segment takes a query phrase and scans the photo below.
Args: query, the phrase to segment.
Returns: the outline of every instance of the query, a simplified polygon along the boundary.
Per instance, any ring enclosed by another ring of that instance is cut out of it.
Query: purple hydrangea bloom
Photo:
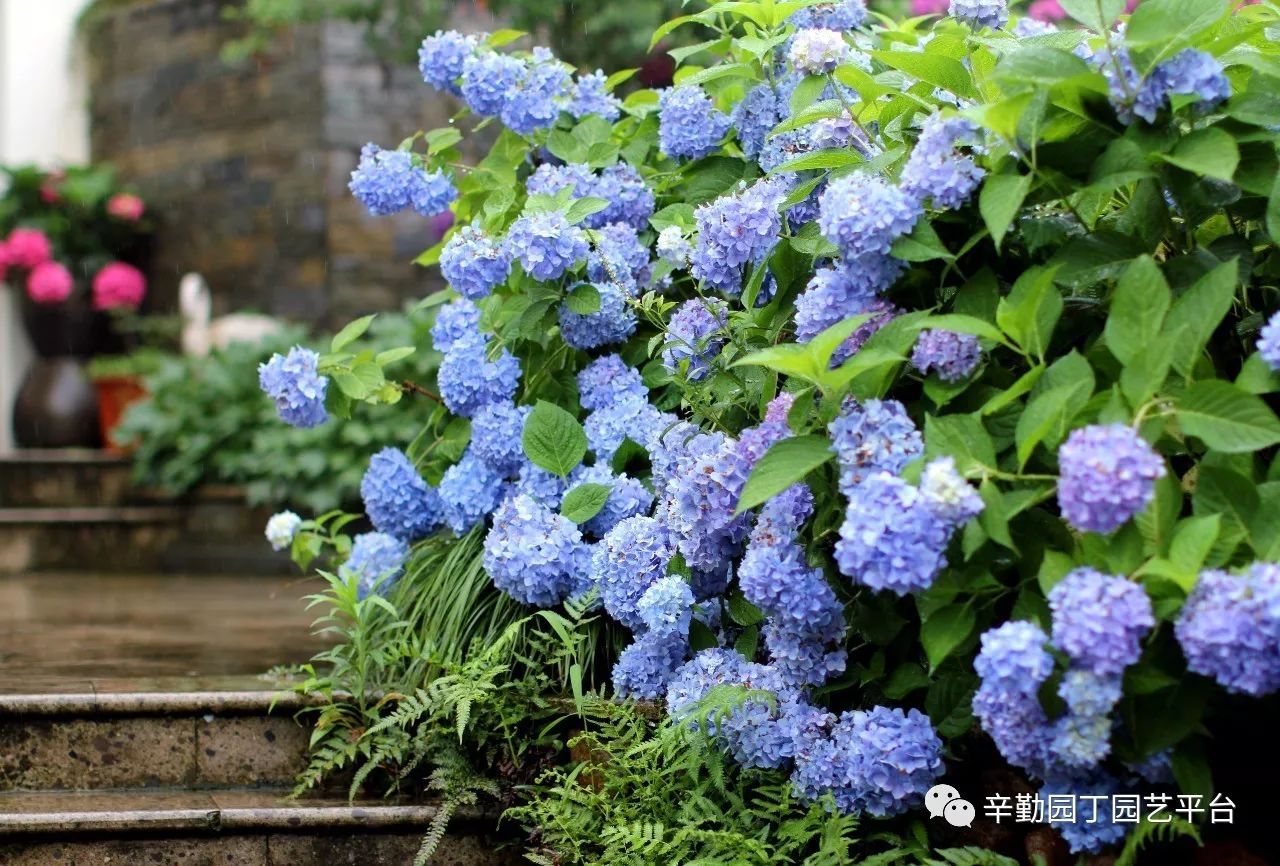
[[[460,537],[482,522],[497,507],[507,493],[508,486],[502,477],[468,449],[459,462],[445,471],[438,489],[444,510],[445,522],[456,536]]]
[[[445,354],[437,373],[437,382],[441,398],[448,409],[455,415],[470,418],[487,405],[500,402],[512,402],[521,374],[519,362],[506,348],[502,348],[499,355],[493,360],[488,359],[488,345],[479,338],[455,342]]]
[[[494,471],[504,477],[514,477],[520,470],[524,462],[522,439],[524,426],[532,409],[527,406],[516,406],[511,402],[502,401],[488,404],[480,409],[471,419],[471,435],[470,450]]]
[[[502,244],[475,226],[465,226],[450,238],[441,252],[439,264],[442,275],[449,284],[465,298],[476,301],[488,296],[495,287],[505,282],[510,270],[510,260]]]
[[[674,553],[674,546],[669,535],[654,518],[637,516],[622,520],[595,546],[591,564],[593,578],[599,587],[603,604],[610,616],[634,631],[642,630],[645,624],[639,613],[639,600],[651,586],[666,575],[667,566]]]
[[[509,93],[500,110],[500,117],[503,124],[516,133],[526,135],[536,130],[550,126],[556,121],[570,88],[571,80],[568,68],[543,48],[538,48],[534,50],[533,62],[526,65],[523,80]]]
[[[654,701],[662,696],[671,680],[684,661],[688,651],[688,645],[683,635],[670,632],[651,632],[639,635],[620,655],[612,673],[614,689],[619,697]]]
[[[465,35],[453,30],[447,31],[438,30],[435,34],[424,39],[418,53],[419,69],[424,81],[436,89],[460,97],[462,93],[458,80],[462,75],[465,61],[477,51],[483,35]]]
[[[654,582],[641,597],[637,605],[638,614],[644,625],[651,633],[687,635],[691,623],[693,606],[695,602],[693,592],[688,582],[678,575],[668,575]]]
[[[963,22],[976,31],[986,28],[997,30],[1004,26],[1009,18],[1006,0],[951,0],[948,12],[951,16]]]
[[[885,299],[876,299],[862,312],[870,316],[865,322],[858,327],[832,355],[830,365],[833,370],[858,353],[873,335],[903,313],[903,310]]]
[[[375,591],[383,595],[401,576],[404,563],[409,554],[408,547],[402,540],[381,532],[361,533],[354,537],[348,558],[341,568],[342,575],[349,579],[353,578],[357,581],[358,597],[363,600]]]
[[[824,75],[832,72],[848,58],[850,48],[839,31],[823,28],[800,29],[791,40],[788,56],[796,70],[809,75]]]
[[[579,120],[589,115],[597,115],[611,122],[617,120],[621,113],[621,102],[608,91],[606,77],[600,69],[595,72],[579,76],[571,87],[567,109],[574,118]]]
[[[277,353],[258,367],[260,388],[275,402],[278,415],[286,423],[297,428],[312,428],[324,423],[328,418],[325,401],[329,379],[318,372],[319,355],[313,351],[296,345],[284,356]]]
[[[1202,113],[1209,111],[1231,96],[1231,87],[1220,62],[1209,53],[1188,48],[1157,65],[1138,90],[1134,99],[1133,112],[1150,123],[1154,123],[1158,113],[1174,95],[1198,96],[1194,109]]]
[[[913,197],[881,178],[861,170],[832,181],[821,196],[818,223],[824,237],[839,248],[844,256],[853,258],[868,253],[888,254],[893,241],[911,232],[921,212],[919,204]]]
[[[548,281],[557,279],[576,263],[587,257],[589,247],[584,231],[568,223],[563,213],[555,211],[523,215],[511,225],[506,242],[506,249],[511,257],[520,261],[526,272],[535,280]]]
[[[914,709],[905,713],[900,709],[875,707],[869,711],[850,711],[842,714],[826,736],[813,740],[803,751],[797,750],[792,782],[798,796],[805,801],[817,801],[827,794],[833,795],[837,808],[844,814],[867,813],[877,817],[894,816],[923,804],[925,793],[945,771],[942,759],[942,744],[927,716]]]
[[[712,363],[724,345],[724,336],[728,321],[727,308],[724,302],[714,299],[691,299],[682,304],[673,315],[668,325],[666,339],[662,351],[663,367],[674,376],[683,372],[690,381],[700,381],[710,373]]]
[[[491,50],[466,57],[463,66],[461,88],[461,95],[471,110],[483,116],[494,117],[500,114],[510,95],[519,88],[527,73],[527,63],[517,58]]]
[[[443,522],[443,510],[438,492],[425,483],[405,453],[395,447],[387,447],[373,455],[361,482],[360,490],[366,513],[376,529],[406,541],[414,541],[435,531]]]
[[[302,523],[301,517],[292,511],[283,511],[273,515],[266,523],[264,534],[274,550],[278,552],[292,545]]]
[[[973,373],[981,358],[981,349],[977,336],[938,329],[920,331],[910,362],[924,376],[935,370],[940,379],[947,382],[959,382]]]
[[[469,300],[458,299],[441,308],[437,314],[431,330],[431,334],[434,348],[441,352],[449,352],[456,343],[474,341],[481,338],[479,327],[481,315],[479,308]]]
[[[686,561],[696,571],[720,573],[728,560],[737,555],[749,527],[749,516],[734,514],[741,491],[751,470],[751,464],[738,453],[736,442],[718,433],[696,440],[683,456],[678,458],[663,490],[659,511]]]
[[[639,232],[647,228],[649,218],[654,214],[655,202],[654,194],[636,169],[625,163],[618,163],[602,170],[594,194],[609,201],[609,206],[588,218],[586,224],[591,227],[604,226],[613,223],[624,224]]]
[[[1009,762],[1041,777],[1047,773],[1050,746],[1054,733],[1038,699],[1038,690],[1054,671],[1054,660],[1046,648],[1048,637],[1039,627],[1030,622],[1012,621],[988,631],[980,639],[981,648],[973,666],[983,682],[974,697],[972,707],[983,728],[995,743],[1002,756]]]
[[[644,384],[639,372],[625,363],[618,354],[608,354],[593,360],[576,375],[581,407],[587,410],[603,409],[627,399],[647,400],[649,390]]]
[[[851,30],[861,25],[867,17],[866,4],[861,0],[835,0],[835,2],[820,3],[803,8],[792,14],[789,21],[798,28],[822,28],[839,31]]]
[[[1258,697],[1280,689],[1280,567],[1272,563],[1256,563],[1240,576],[1217,570],[1204,571],[1175,623],[1175,632],[1191,671],[1212,678],[1229,691]]]
[[[931,201],[936,208],[958,208],[965,203],[976,189],[985,173],[970,156],[957,151],[957,145],[963,143],[973,144],[978,142],[978,130],[975,124],[965,118],[934,113],[926,120],[916,144],[902,172],[901,188],[921,201]]]
[[[609,462],[625,439],[629,439],[649,449],[651,440],[671,423],[673,417],[660,411],[644,399],[629,398],[590,413],[583,423],[589,446],[598,462]]]
[[[776,245],[781,228],[781,218],[778,209],[787,194],[786,185],[780,178],[769,178],[700,206],[695,213],[699,233],[691,261],[691,274],[710,285],[732,294],[741,292],[741,269],[748,264],[761,264]]]
[[[1154,496],[1155,482],[1166,474],[1165,462],[1136,431],[1122,424],[1086,426],[1073,431],[1058,452],[1060,471],[1058,498],[1062,515],[1073,528],[1083,532],[1112,532],[1144,509]]]
[[[572,522],[527,496],[517,495],[505,499],[494,514],[493,524],[484,542],[484,566],[496,586],[518,602],[537,607],[552,607],[565,599],[588,568],[589,547],[583,543],[581,533]]]
[[[828,427],[840,469],[839,489],[846,496],[851,496],[860,483],[871,475],[882,471],[897,475],[907,463],[923,454],[923,438],[901,402],[890,400],[868,400],[861,403],[848,399],[839,415]]]
[[[754,159],[759,155],[765,144],[767,135],[786,115],[786,108],[780,101],[773,87],[767,83],[761,83],[752,88],[735,107],[731,115],[731,121],[742,150],[749,158]]]
[[[661,91],[659,97],[659,135],[661,152],[668,157],[696,159],[707,155],[716,150],[730,126],[730,118],[718,110],[710,97],[697,86],[677,86]]]
[[[1261,330],[1257,344],[1257,349],[1262,359],[1272,371],[1280,371],[1280,311],[1271,316],[1267,323]]]
[[[797,341],[807,342],[827,328],[848,317],[872,311],[879,294],[891,286],[904,269],[903,263],[894,257],[881,254],[869,254],[815,271],[805,291],[796,300],[795,328]]]
[[[1155,624],[1151,602],[1142,586],[1123,577],[1102,574],[1094,569],[1083,567],[1074,570],[1053,588],[1048,598],[1053,617],[1053,643],[1071,658],[1074,663],[1098,673],[1118,676],[1139,658],[1141,651],[1140,642]]]
[[[1119,785],[1113,778],[1101,772],[1084,775],[1066,776],[1055,774],[1039,792],[1039,798],[1047,802],[1052,795],[1072,797],[1077,804],[1075,820],[1050,821],[1065,839],[1072,853],[1097,853],[1105,847],[1122,841],[1129,831],[1124,823],[1115,823],[1112,811],[1112,797],[1119,792]]]

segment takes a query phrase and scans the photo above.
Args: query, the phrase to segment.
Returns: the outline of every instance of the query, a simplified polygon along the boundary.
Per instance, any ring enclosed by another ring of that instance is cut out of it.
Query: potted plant
[[[154,348],[142,348],[132,353],[123,355],[104,355],[93,358],[88,365],[88,373],[96,393],[100,437],[105,448],[113,453],[126,454],[132,450],[132,443],[116,439],[115,432],[127,409],[147,396],[145,378],[159,368],[168,353]]]
[[[150,230],[143,199],[118,189],[112,170],[90,166],[49,172],[33,167],[0,169],[8,177],[7,190],[0,198],[0,278],[21,293],[22,318],[37,357],[25,378],[14,407],[14,433],[19,444],[28,447],[95,447],[99,442],[98,410],[93,387],[82,366],[85,360],[106,350],[124,351],[126,336],[113,322],[121,315],[137,311],[146,296],[147,281],[141,267]]]

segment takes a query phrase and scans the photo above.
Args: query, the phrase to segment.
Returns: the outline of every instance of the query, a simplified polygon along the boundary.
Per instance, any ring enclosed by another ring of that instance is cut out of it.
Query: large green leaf
[[[971,608],[966,605],[952,605],[936,611],[922,624],[920,637],[932,670],[936,668],[970,636],[976,624],[976,618]]]
[[[1156,46],[1167,52],[1171,52],[1216,22],[1226,14],[1228,4],[1223,0],[1144,0],[1129,18],[1124,41],[1135,47]]]
[[[801,480],[812,471],[835,457],[828,440],[825,436],[811,435],[784,439],[774,444],[755,465],[743,488],[735,513],[742,513],[766,501]]]
[[[581,425],[569,412],[549,402],[539,401],[530,414],[523,431],[522,443],[525,454],[535,464],[563,478],[580,464],[588,446],[586,435]]]
[[[1208,127],[1191,133],[1181,140],[1169,154],[1159,154],[1163,160],[1198,175],[1225,181],[1231,181],[1241,158],[1235,139],[1228,133],[1215,127]]]
[[[1030,187],[1032,179],[1030,175],[1002,174],[988,177],[983,184],[979,197],[979,210],[998,249],[1003,238],[1014,218],[1017,214]]]
[[[1211,449],[1226,453],[1248,453],[1280,442],[1280,421],[1263,400],[1221,380],[1206,380],[1195,384],[1183,394],[1177,403],[1177,417],[1183,433],[1202,439]]]
[[[583,483],[566,492],[561,504],[561,515],[578,525],[584,523],[597,515],[607,502],[612,490],[612,485],[593,483]]]
[[[1164,318],[1171,304],[1170,289],[1152,257],[1143,256],[1134,260],[1121,277],[1111,301],[1110,314],[1107,319],[1104,332],[1112,354],[1126,366],[1160,333]]]
[[[1168,332],[1186,331],[1186,339],[1176,348],[1173,366],[1181,373],[1188,374],[1215,330],[1230,310],[1235,290],[1238,269],[1234,261],[1219,265],[1199,280],[1175,301],[1167,316],[1165,326]]]

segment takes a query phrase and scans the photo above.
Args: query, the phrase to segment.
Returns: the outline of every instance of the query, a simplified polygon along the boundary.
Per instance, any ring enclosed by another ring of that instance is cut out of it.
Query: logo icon
[[[931,818],[943,817],[950,825],[957,827],[970,827],[976,815],[976,810],[972,803],[962,798],[958,790],[950,785],[941,784],[933,786],[926,794],[925,804]]]

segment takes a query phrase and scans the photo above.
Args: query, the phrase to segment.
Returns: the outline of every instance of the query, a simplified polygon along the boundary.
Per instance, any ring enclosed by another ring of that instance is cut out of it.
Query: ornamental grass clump
[[[455,123],[366,157],[352,183],[372,213],[450,206],[458,226],[417,263],[439,268],[451,287],[435,298],[436,381],[404,382],[385,373],[399,356],[359,352],[360,322],[288,378],[263,375],[286,421],[311,424],[369,402],[440,401],[419,439],[375,458],[365,482],[368,517],[397,545],[440,527],[419,549],[479,542],[487,592],[551,622],[594,609],[605,627],[594,644],[600,694],[659,701],[670,731],[704,735],[719,750],[706,766],[778,784],[818,822],[911,815],[938,780],[970,784],[982,770],[955,757],[989,753],[1043,794],[1177,792],[1210,776],[1206,747],[1230,692],[1257,697],[1277,691],[1278,419],[1277,143],[1275,10],[1211,0],[1146,0],[1136,9],[1071,3],[1061,26],[1022,26],[1001,2],[953,2],[947,17],[898,23],[868,17],[860,1],[696,5],[656,37],[687,27],[703,39],[672,52],[681,64],[670,89],[617,92],[629,75],[576,74],[544,50],[511,50],[507,35],[436,33],[422,45],[423,79],[464,106]],[[554,822],[546,789],[521,816],[541,815],[557,862],[627,862],[600,828],[578,834]],[[1093,826],[1052,821],[1074,852],[1123,844],[1133,826],[1106,814]],[[474,167],[459,166],[458,138],[479,125],[500,126],[489,154]],[[665,859],[714,861],[707,835],[678,834]],[[353,573],[395,572],[363,542]],[[586,668],[568,664],[559,685],[582,701]]]

